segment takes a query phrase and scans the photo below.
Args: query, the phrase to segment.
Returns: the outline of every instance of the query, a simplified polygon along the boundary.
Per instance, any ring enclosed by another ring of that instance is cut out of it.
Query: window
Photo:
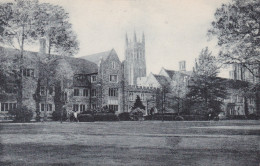
[[[77,104],[73,104],[73,111],[76,112],[79,110],[79,105]]]
[[[40,94],[41,96],[45,95],[45,88],[46,87],[42,86],[40,88]]]
[[[5,112],[4,111],[14,110],[16,107],[16,103],[1,103],[1,111]]]
[[[145,100],[143,99],[145,98],[143,93],[141,93],[141,100]]]
[[[23,69],[23,76],[28,77],[34,77],[34,69]]]
[[[131,101],[135,100],[133,98],[133,92],[129,92],[129,100]]]
[[[117,110],[118,112],[118,105],[109,105],[109,110],[112,110],[116,112]]]
[[[49,94],[52,95],[53,95],[54,89],[53,85],[52,87],[51,85],[49,88]]]
[[[118,80],[117,79],[117,75],[110,75],[110,80],[108,81],[113,82],[117,82]]]
[[[85,106],[86,105],[82,104],[80,106],[80,112],[86,111],[85,110]]]
[[[112,68],[115,69],[116,68],[116,64],[113,60],[112,64]]]
[[[5,90],[6,93],[15,94],[17,93],[17,86],[7,86],[7,88]]]
[[[92,89],[91,92],[91,96],[96,96],[96,89]]]
[[[96,109],[96,104],[92,104],[92,109]]]
[[[109,88],[109,96],[112,96],[117,97],[118,95],[118,89],[116,88]]]
[[[79,96],[79,89],[74,89],[74,96]]]
[[[88,96],[88,89],[83,89],[83,96]]]
[[[87,76],[82,74],[77,74],[79,75],[75,75],[75,79],[78,80],[82,80],[86,79]]]
[[[16,107],[16,103],[9,103],[9,107],[8,110],[14,110]]]
[[[47,112],[48,111],[52,111],[52,104],[48,104]]]
[[[94,75],[92,76],[91,77],[91,82],[96,82],[97,80],[96,76],[97,77],[98,76]]]
[[[44,104],[41,104],[41,111],[43,112],[45,109]]]

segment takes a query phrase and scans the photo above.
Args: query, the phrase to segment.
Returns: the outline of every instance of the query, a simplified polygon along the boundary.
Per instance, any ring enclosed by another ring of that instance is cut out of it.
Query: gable
[[[171,78],[170,77],[170,76],[166,71],[163,67],[159,73],[159,75],[163,75],[163,76]]]

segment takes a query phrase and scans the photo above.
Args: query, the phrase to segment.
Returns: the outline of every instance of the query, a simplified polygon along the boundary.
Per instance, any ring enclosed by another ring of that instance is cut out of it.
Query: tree
[[[72,29],[72,25],[69,22],[69,14],[65,12],[63,8],[59,6],[53,5],[46,3],[42,3],[44,4],[39,4],[39,13],[36,18],[37,22],[37,35],[47,40],[47,45],[48,53],[46,57],[40,57],[39,61],[42,65],[43,72],[45,73],[44,76],[46,83],[45,111],[44,115],[44,119],[46,119],[46,115],[48,95],[48,89],[50,89],[49,85],[50,79],[53,75],[50,70],[50,64],[54,61],[58,60],[64,56],[72,56],[77,52],[79,48],[77,39],[75,34]],[[51,55],[51,53],[55,53],[61,55],[61,57],[57,58]],[[42,41],[45,42],[46,40]]]
[[[22,108],[23,85],[22,84],[22,72],[24,68],[24,63],[23,65],[24,57],[24,44],[33,44],[36,36],[35,28],[36,26],[35,16],[37,15],[38,11],[37,9],[38,1],[22,0],[15,0],[15,3],[5,3],[0,5],[0,33],[1,37],[0,42],[5,45],[9,45],[14,47],[15,49],[17,45],[20,51],[20,55],[18,59],[18,64],[19,62],[18,68],[13,68],[12,70],[16,74],[17,78],[18,87],[17,104],[17,108],[20,109]]]
[[[1,34],[0,42],[5,45],[9,45],[20,50],[20,55],[18,59],[19,66],[16,69],[12,68],[11,71],[15,71],[18,80],[18,84],[17,107],[21,109],[22,103],[23,90],[22,79],[22,72],[25,67],[23,62],[24,60],[24,48],[25,44],[32,45],[41,38],[47,38],[48,48],[48,56],[39,56],[39,63],[42,64],[42,68],[46,73],[51,73],[47,70],[49,70],[49,64],[58,59],[51,55],[51,53],[55,53],[59,54],[63,56],[72,56],[79,50],[77,38],[75,34],[72,30],[72,26],[69,22],[69,16],[62,7],[56,5],[52,5],[47,3],[39,3],[38,0],[15,0],[14,3],[6,3],[0,4],[0,36]],[[48,83],[51,76],[48,74],[45,77],[47,81],[45,106],[47,106],[46,101],[47,103],[48,95],[47,90],[50,88]]]
[[[216,76],[218,72],[218,67],[217,63],[216,58],[211,55],[211,51],[210,53],[207,48],[206,48],[201,51],[201,52],[199,56],[198,61],[196,61],[195,67],[188,86],[189,90],[187,97],[190,99],[191,103],[190,103],[194,108],[195,106],[194,110],[198,110],[200,114],[201,113],[208,113],[212,111],[216,113],[221,111],[221,106],[223,103],[223,99],[225,99],[227,94],[226,89],[224,82],[224,79],[216,77]]]
[[[133,107],[133,109],[140,108],[141,109],[145,109],[145,107],[142,102],[139,95],[137,95],[137,97]]]
[[[260,24],[260,0],[233,0],[232,3],[224,4],[216,10],[215,15],[215,19],[212,23],[211,30],[210,28],[208,32],[209,36],[215,36],[218,40],[218,44],[221,48],[219,56],[223,63],[228,64],[240,64],[244,67],[256,77],[260,77],[259,73],[260,73]]]
[[[67,101],[68,95],[67,97],[68,93],[64,90],[69,87],[70,81],[70,80],[73,76],[73,71],[69,63],[64,59],[61,59],[56,62],[58,63],[56,66],[54,76],[56,80],[55,95],[55,109],[57,109],[57,111],[60,111],[61,115],[63,118],[64,109]],[[62,122],[62,118],[61,119],[61,123]],[[55,62],[54,64],[51,65],[55,65]]]
[[[63,55],[72,56],[78,52],[79,48],[79,43],[78,43],[76,34],[73,32],[71,23],[69,23],[69,14],[60,6],[54,5],[47,3],[41,3],[43,4],[39,4],[39,13],[36,18],[37,22],[37,35],[42,37],[46,37],[47,41],[48,54],[50,57],[51,53],[56,53],[60,55]]]

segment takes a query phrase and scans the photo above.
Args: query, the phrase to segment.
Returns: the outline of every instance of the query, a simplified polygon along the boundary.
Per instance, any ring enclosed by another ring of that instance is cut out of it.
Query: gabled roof
[[[113,49],[108,51],[107,51],[94,54],[80,57],[80,58],[96,63],[94,64],[98,64],[99,63],[101,59],[106,60],[111,53],[111,52],[115,50]]]
[[[188,76],[191,76],[192,72],[193,71],[179,71],[169,70],[165,69],[165,70],[171,79],[172,79],[175,74],[180,74]]]
[[[174,74],[175,74],[175,71],[173,70],[166,70],[165,68],[165,70],[171,79],[172,79]]]
[[[166,76],[153,74],[156,79],[161,86],[166,86],[170,85],[170,81]]]
[[[70,64],[72,69],[75,75],[76,74],[87,74],[96,73],[98,72],[98,68],[97,64],[94,63],[84,59],[78,58],[69,57],[65,57],[65,60]]]

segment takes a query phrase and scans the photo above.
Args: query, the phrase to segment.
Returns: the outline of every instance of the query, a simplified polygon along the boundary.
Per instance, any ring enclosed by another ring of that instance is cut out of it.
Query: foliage
[[[78,117],[79,122],[94,122],[94,116],[90,114],[79,114]]]
[[[190,80],[189,87],[188,85],[189,91],[187,95],[189,99],[191,108],[195,114],[205,114],[213,111],[214,112],[220,112],[221,110],[221,106],[223,103],[223,99],[225,99],[227,94],[225,83],[224,79],[216,77],[217,73],[217,69],[218,69],[216,60],[209,52],[207,48],[204,50],[202,50],[193,72],[193,74]],[[206,65],[210,64],[210,66]]]
[[[260,44],[260,0],[233,0],[232,3],[224,4],[219,8],[215,11],[215,18],[212,24],[211,28],[208,32],[209,36],[215,36],[218,40],[218,45],[222,48],[219,56],[223,63],[228,64],[240,64],[244,67],[248,69],[254,76],[259,77],[260,63],[260,48],[259,50]]]
[[[141,109],[145,109],[145,107],[142,102],[139,95],[137,95],[137,97],[133,107],[133,109],[140,108]]]
[[[198,60],[196,58],[194,71],[196,75],[202,75],[206,76],[213,77],[217,76],[218,71],[219,73],[219,68],[217,60],[212,54],[213,53],[209,51],[208,47],[205,48],[201,50]]]
[[[76,36],[72,30],[68,15],[62,7],[56,5],[52,5],[47,3],[41,3],[37,0],[16,0],[12,3],[0,3],[0,42],[4,44],[16,48],[18,47],[20,51],[20,55],[18,59],[19,68],[14,68],[11,66],[11,71],[15,71],[17,75],[18,90],[17,101],[17,106],[19,109],[22,105],[23,90],[22,79],[22,70],[24,67],[23,61],[24,47],[26,45],[32,45],[42,37],[47,38],[49,43],[48,45],[49,47],[48,52],[50,56],[51,50],[62,55],[72,55],[76,53],[78,49],[78,43],[76,39]],[[42,61],[44,59],[39,59]],[[42,62],[46,64],[48,63]]]
[[[15,0],[14,3],[4,3],[0,5],[0,20],[2,20],[0,24],[1,28],[1,38],[0,42],[15,47],[18,45],[20,50],[21,50],[21,58],[23,53],[24,45],[25,44],[33,43],[35,39],[36,29],[36,16],[38,13],[38,1],[34,0]]]
[[[120,113],[118,116],[119,120],[122,121],[130,121],[131,120],[130,115],[130,113],[128,112],[122,112],[124,113]]]
[[[38,24],[37,29],[37,31],[38,35],[47,38],[48,54],[55,53],[62,55],[72,56],[77,53],[77,52],[79,48],[78,44],[77,37],[74,32],[73,32],[71,23],[69,23],[69,14],[60,6],[54,5],[47,3],[41,3],[43,4],[39,4],[39,13],[36,18]]]
[[[30,122],[33,116],[33,111],[29,109],[25,106],[24,105],[21,109],[17,109],[17,108],[13,110],[9,110],[9,112],[13,117],[14,115],[14,122]]]
[[[117,116],[115,114],[111,113],[98,113],[94,114],[94,121],[118,121],[119,120]]]
[[[55,121],[60,121],[62,116],[62,121],[66,120],[67,118],[67,114],[66,110],[56,110],[54,111],[53,111],[52,115],[52,119]],[[63,111],[63,114],[60,112]]]
[[[38,121],[39,122],[41,118],[40,115],[40,106],[39,108],[40,102],[40,97],[41,99],[40,92],[40,79],[38,79],[37,83],[37,87],[33,96],[34,99],[36,104],[36,121]]]

